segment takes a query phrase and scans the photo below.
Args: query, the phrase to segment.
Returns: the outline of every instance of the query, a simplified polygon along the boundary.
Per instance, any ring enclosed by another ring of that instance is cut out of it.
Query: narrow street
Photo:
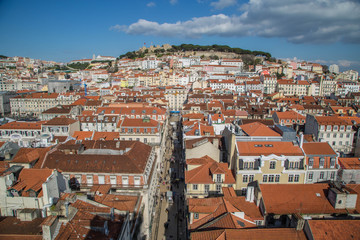
[[[184,168],[183,159],[182,138],[181,123],[176,120],[176,131],[172,131],[175,129],[171,126],[168,133],[170,138],[167,140],[166,145],[165,160],[162,165],[159,181],[160,194],[159,198],[160,200],[157,206],[156,214],[154,221],[152,239],[186,239],[186,211],[185,207],[184,182]],[[174,121],[175,117],[172,117],[170,122]]]

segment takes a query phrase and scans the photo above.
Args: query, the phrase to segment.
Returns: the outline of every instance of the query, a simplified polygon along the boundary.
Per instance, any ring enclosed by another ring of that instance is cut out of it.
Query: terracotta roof
[[[54,126],[69,125],[74,123],[78,121],[76,120],[65,117],[61,116],[63,117],[56,117],[50,120],[43,124],[41,124],[46,126],[49,125]]]
[[[348,121],[339,117],[335,116],[317,116],[315,117],[320,126],[321,125],[352,125],[351,121]]]
[[[52,175],[53,171],[52,169],[22,169],[21,173],[20,171],[18,182],[14,184],[11,188],[18,190],[22,190],[23,191],[22,196],[28,196],[27,190],[31,189],[39,193],[37,197],[41,197],[43,193],[42,192],[42,184],[46,181],[48,177]]]
[[[44,163],[43,167],[52,169],[56,168],[66,172],[114,173],[143,173],[152,149],[150,146],[138,141],[133,141],[131,146],[129,146],[130,150],[122,155],[112,155],[90,154],[72,154],[66,155],[60,151],[56,151],[48,155],[48,156]],[[112,145],[106,141],[97,141],[98,147],[91,147],[95,149],[107,149],[106,145]],[[124,143],[121,140],[119,151],[123,148]],[[88,141],[92,146],[96,141]],[[84,145],[87,141],[83,141]]]
[[[245,124],[240,126],[243,131],[249,136],[273,136],[280,137],[281,135],[275,131],[271,129],[267,126],[259,122],[253,122],[255,123],[251,123]]]
[[[225,174],[225,179],[223,183],[235,183],[235,179],[230,169],[228,169],[228,164],[226,163],[219,163],[207,156],[203,157],[205,163],[198,167],[188,171],[185,171],[185,183],[189,183],[193,184],[200,183],[210,183],[210,184],[214,183],[213,181],[212,174]],[[187,164],[189,164],[188,161]]]
[[[135,208],[139,198],[138,196],[121,195],[107,194],[103,194],[101,195],[95,195],[94,197],[94,201],[98,202],[107,206],[111,208],[113,207],[118,210],[123,211],[133,212],[136,210]]]
[[[191,233],[190,239],[195,240],[205,240],[203,239],[212,240],[264,240],[262,239],[271,240],[287,240],[292,239],[303,240],[307,240],[305,233],[302,231],[298,231],[293,228],[260,228],[258,229],[224,229],[220,230],[204,231]]]
[[[349,212],[345,209],[335,209],[331,204],[327,198],[327,193],[329,188],[329,184],[297,184],[295,188],[293,184],[260,184],[260,188],[262,195],[265,207],[266,213],[268,214],[272,213],[277,214],[290,214],[294,213],[305,214],[321,214],[344,213]],[[281,194],[277,193],[281,192]]]
[[[312,235],[314,240],[337,239],[359,239],[360,235],[360,220],[308,220]]]
[[[119,135],[120,137],[119,132],[95,132],[93,138],[93,140],[98,140],[102,139],[107,140],[115,140],[115,139],[119,140],[119,138],[120,140]]]
[[[39,152],[38,149],[34,148],[20,148],[13,159],[12,162],[17,163],[32,163],[40,158]]]
[[[221,144],[221,136],[217,136],[215,137],[204,137],[193,139],[186,139],[185,143],[186,147],[186,149],[192,149],[197,146],[193,145],[202,141],[205,142],[206,142],[205,138],[206,140],[207,138],[208,142],[214,143],[215,138],[216,139],[218,140],[219,148]]]
[[[80,140],[91,139],[92,138],[93,132],[91,131],[75,131],[72,137],[77,138],[75,139]]]
[[[18,121],[14,121],[5,124],[1,126],[0,125],[0,129],[9,129],[11,130],[16,129],[33,130],[41,130],[41,125],[45,123],[45,121],[31,122],[24,122]]]
[[[267,142],[252,141],[250,142],[238,142],[236,143],[239,151],[239,154],[243,156],[253,156],[266,155],[274,154],[280,156],[280,155],[291,156],[302,156],[304,155],[300,147],[295,145],[291,142],[278,142],[270,141],[272,142],[267,141]]]
[[[337,156],[337,154],[327,142],[312,142],[308,143],[303,143],[303,149],[306,155],[333,155]]]
[[[37,239],[42,239],[42,232],[41,223],[45,220],[42,218],[35,218],[34,220],[30,221],[22,221],[20,220],[16,217],[0,217],[0,239],[32,239],[30,240]]]
[[[360,162],[359,158],[339,158],[339,163],[342,169],[360,169]]]

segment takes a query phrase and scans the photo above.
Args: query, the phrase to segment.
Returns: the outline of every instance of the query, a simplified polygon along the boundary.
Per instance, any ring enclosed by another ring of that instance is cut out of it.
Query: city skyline
[[[169,44],[176,45],[187,43],[203,45],[216,44],[268,52],[277,58],[301,59],[327,65],[338,64],[342,70],[352,69],[360,71],[360,62],[357,57],[360,53],[360,3],[352,0],[332,1],[295,1],[284,3],[274,0],[269,1],[257,0],[244,1],[228,0],[211,1],[205,0],[190,1],[172,0],[128,2],[108,1],[106,3],[95,1],[64,1],[58,2],[38,1],[34,2],[20,1],[0,1],[0,27],[3,33],[0,43],[0,54],[11,56],[21,56],[63,62],[81,58],[91,58],[93,54],[117,56],[144,46]]]

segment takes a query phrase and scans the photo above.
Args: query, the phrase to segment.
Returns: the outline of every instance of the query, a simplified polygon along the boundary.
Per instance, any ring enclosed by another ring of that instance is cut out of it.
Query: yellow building
[[[300,147],[296,143],[290,142],[266,142],[262,141],[243,142],[238,141],[235,145],[236,149],[236,154],[233,155],[233,162],[236,162],[232,166],[233,172],[236,172],[236,190],[242,190],[245,195],[247,185],[252,182],[257,181],[261,184],[271,183],[270,184],[278,183],[295,184],[304,183],[305,170],[304,167],[304,154]]]

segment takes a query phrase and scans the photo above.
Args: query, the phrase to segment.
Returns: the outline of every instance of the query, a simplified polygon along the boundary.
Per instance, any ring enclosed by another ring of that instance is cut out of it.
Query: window
[[[276,175],[275,178],[275,182],[279,182],[280,178],[280,175]]]
[[[242,188],[241,190],[241,194],[242,196],[246,195],[247,191],[247,188]]]
[[[335,158],[331,158],[330,163],[330,168],[334,168],[335,166]]]
[[[330,138],[330,133],[327,133],[327,138]]]
[[[329,130],[331,130],[331,126],[329,124],[326,129],[327,130],[331,131]]]
[[[93,183],[93,176],[92,175],[88,175],[87,178],[87,183],[88,185],[92,185]]]
[[[128,185],[129,183],[129,178],[127,176],[123,176],[122,179],[122,184],[124,185]]]
[[[105,176],[103,175],[99,175],[98,178],[99,184],[105,184]]]
[[[268,181],[270,182],[274,182],[274,175],[269,175]]]
[[[248,165],[249,163],[248,162],[244,162],[244,169],[248,169]]]
[[[320,168],[323,168],[324,166],[325,159],[324,158],[320,158],[320,163],[319,164]]]
[[[250,162],[249,165],[249,169],[253,169],[254,163],[255,162]]]
[[[114,185],[116,184],[116,176],[110,176],[110,183]]]
[[[290,162],[289,165],[290,170],[291,169],[294,168],[294,162]]]
[[[313,167],[314,159],[313,158],[309,158],[309,168],[312,168]]]
[[[271,161],[270,164],[270,169],[275,169],[276,167],[276,161]]]
[[[140,184],[140,177],[134,177],[134,184],[135,186],[139,186]]]
[[[299,182],[299,176],[300,175],[296,174],[294,180],[294,182]]]
[[[334,142],[333,140],[332,145],[335,146],[336,144],[335,140]]]
[[[216,186],[216,190],[219,194],[221,191],[221,185],[219,184],[217,185]]]
[[[193,184],[193,190],[198,190],[198,185],[197,184]]]
[[[249,182],[253,182],[254,178],[254,175],[249,175]]]
[[[221,182],[221,174],[217,174],[216,178],[216,182]]]
[[[320,180],[324,179],[324,172],[320,172],[320,177],[319,178]]]
[[[243,182],[248,182],[248,175],[243,175]]]
[[[335,172],[331,172],[330,178],[333,180],[335,177]]]
[[[205,187],[205,193],[208,193],[210,189],[210,185],[206,184]]]
[[[334,126],[333,129],[335,131],[339,130],[338,129],[338,126]]]
[[[267,182],[268,176],[267,175],[263,175],[263,182]]]
[[[295,169],[298,169],[299,167],[299,162],[295,162]]]
[[[293,182],[293,177],[294,177],[291,173],[288,178],[288,182]]]
[[[194,219],[198,219],[199,218],[199,214],[198,213],[194,213]]]
[[[333,137],[336,138],[337,136],[336,132],[335,134],[334,132]]]

